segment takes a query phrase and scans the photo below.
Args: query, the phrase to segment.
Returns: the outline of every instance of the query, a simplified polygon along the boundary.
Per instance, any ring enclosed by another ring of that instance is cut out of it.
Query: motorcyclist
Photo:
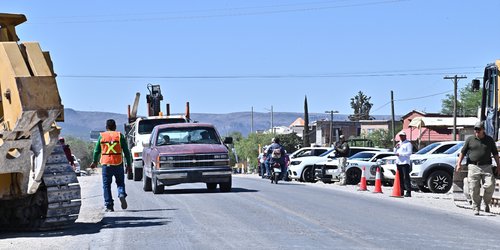
[[[272,144],[268,147],[267,152],[267,157],[266,161],[269,168],[273,168],[272,167],[275,162],[279,163],[282,170],[285,166],[286,168],[285,159],[285,151],[284,147],[280,144],[280,142],[279,138],[273,138],[272,140]],[[278,178],[281,179],[283,175],[283,170]]]

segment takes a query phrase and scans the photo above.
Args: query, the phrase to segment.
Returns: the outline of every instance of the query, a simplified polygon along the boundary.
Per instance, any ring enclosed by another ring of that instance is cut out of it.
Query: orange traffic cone
[[[368,191],[366,182],[365,171],[365,167],[362,168],[362,173],[361,177],[360,186],[358,190],[359,191]]]
[[[374,193],[383,193],[382,191],[382,187],[380,173],[380,169],[381,168],[377,167],[376,176],[375,184],[375,188],[373,192]]]
[[[396,169],[396,173],[393,185],[393,191],[391,197],[393,197],[402,198],[401,191],[399,175],[399,171],[397,170]]]

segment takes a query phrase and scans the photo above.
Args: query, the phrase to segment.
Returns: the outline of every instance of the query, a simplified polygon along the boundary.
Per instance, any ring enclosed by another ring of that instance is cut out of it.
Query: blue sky
[[[18,0],[0,2],[3,13],[24,13],[29,21],[17,27],[22,41],[39,41],[43,49],[50,51],[56,72],[59,89],[65,107],[88,111],[127,112],[127,105],[132,103],[136,92],[141,92],[140,114],[145,114],[145,99],[147,83],[160,84],[165,100],[162,104],[170,103],[172,112],[184,112],[185,101],[190,101],[192,113],[226,113],[244,111],[268,112],[272,105],[275,112],[302,112],[304,96],[308,97],[309,111],[322,113],[327,110],[337,110],[343,114],[351,114],[350,99],[360,91],[371,97],[373,115],[390,114],[390,90],[394,91],[396,114],[405,114],[414,109],[429,112],[440,112],[442,99],[453,90],[453,82],[442,78],[447,75],[467,75],[467,79],[460,81],[458,87],[462,88],[474,78],[481,76],[484,66],[500,57],[496,47],[500,37],[496,27],[495,9],[500,9],[500,1],[411,0],[407,1],[361,0],[310,1],[300,0],[266,1],[262,0],[136,1],[123,0],[119,1],[34,1]]]

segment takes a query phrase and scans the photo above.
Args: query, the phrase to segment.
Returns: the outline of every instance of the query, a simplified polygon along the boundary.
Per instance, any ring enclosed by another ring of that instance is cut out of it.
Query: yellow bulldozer
[[[38,42],[20,42],[16,32],[16,26],[26,21],[26,17],[21,14],[0,14],[0,230],[30,230],[63,228],[72,225],[77,218],[80,210],[81,203],[80,187],[75,174],[66,157],[62,148],[58,143],[60,128],[56,125],[56,121],[63,121],[63,108],[59,94],[52,63],[49,53],[42,50]]]

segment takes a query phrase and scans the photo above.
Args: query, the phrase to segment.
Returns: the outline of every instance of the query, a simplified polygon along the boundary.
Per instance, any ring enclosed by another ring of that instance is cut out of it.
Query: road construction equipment
[[[482,85],[480,79],[474,79],[472,82],[472,91],[481,91],[482,98],[481,102],[479,118],[485,123],[485,130],[486,134],[492,137],[496,141],[497,149],[500,149],[499,133],[500,123],[499,115],[500,107],[499,85],[500,75],[499,77],[500,60],[496,60],[496,62],[489,64],[485,67]],[[467,164],[462,164],[461,171],[459,172],[454,172],[453,181],[453,198],[456,206],[464,208],[472,209],[472,203],[471,198],[468,192],[469,191],[467,178],[468,172]],[[499,176],[496,176],[496,180],[495,189],[490,206],[491,213],[500,214],[500,191],[499,189],[500,181],[498,180]],[[496,175],[496,167],[494,167],[493,172]]]
[[[21,14],[0,14],[0,157],[0,230],[29,230],[62,228],[72,225],[77,218],[80,210],[80,187],[75,173],[69,163],[58,140],[60,129],[55,122],[63,120],[63,109],[56,82],[52,63],[49,53],[42,50],[38,42],[20,42],[14,27],[28,20]]]
[[[170,115],[170,105],[166,104],[166,116],[161,111],[161,102],[163,98],[160,85],[147,84],[147,86],[149,93],[146,97],[148,108],[148,117],[139,117],[137,114],[140,96],[140,92],[137,92],[132,107],[128,105],[128,124],[125,124],[125,129],[128,146],[131,150],[133,161],[133,165],[127,173],[127,179],[138,181],[142,180],[143,172],[143,159],[142,154],[144,142],[148,142],[152,131],[154,127],[161,124],[176,123],[185,123],[190,121],[189,101],[186,104],[186,111],[185,115]]]

